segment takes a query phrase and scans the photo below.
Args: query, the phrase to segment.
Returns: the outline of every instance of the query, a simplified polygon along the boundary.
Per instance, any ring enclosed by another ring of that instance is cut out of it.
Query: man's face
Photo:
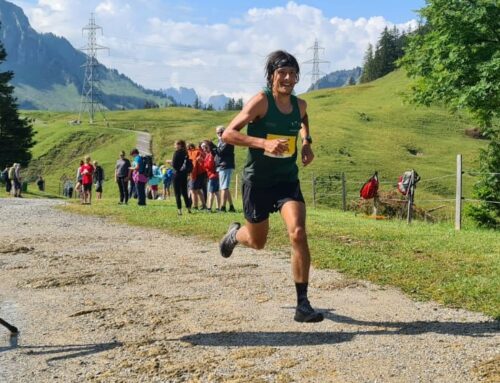
[[[298,77],[296,69],[293,67],[283,67],[275,70],[273,76],[273,91],[277,91],[279,93],[287,95],[291,95],[294,87],[297,82]]]

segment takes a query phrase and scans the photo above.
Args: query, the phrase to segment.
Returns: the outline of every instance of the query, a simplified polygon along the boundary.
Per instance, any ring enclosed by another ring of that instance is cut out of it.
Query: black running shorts
[[[299,181],[293,182],[284,182],[268,188],[256,187],[248,183],[244,182],[242,187],[244,212],[246,220],[252,223],[258,223],[267,220],[270,214],[280,210],[286,201],[297,201],[305,203],[300,187]]]

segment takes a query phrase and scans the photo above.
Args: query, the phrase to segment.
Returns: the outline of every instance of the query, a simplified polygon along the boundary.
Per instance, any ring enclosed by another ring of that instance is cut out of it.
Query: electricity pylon
[[[99,110],[102,114],[105,121],[106,119],[99,93],[99,83],[97,73],[97,67],[98,63],[97,58],[97,52],[100,50],[109,50],[109,48],[99,45],[96,40],[97,31],[100,30],[102,35],[102,28],[95,23],[94,13],[91,13],[89,24],[82,28],[82,34],[86,32],[88,33],[88,45],[80,49],[86,53],[87,57],[86,63],[84,64],[85,72],[82,90],[79,118],[80,123],[83,112],[89,111],[89,123],[93,124],[96,111]]]
[[[313,47],[307,48],[313,50],[313,59],[304,62],[304,64],[313,64],[312,71],[305,74],[311,74],[311,85],[314,90],[318,89],[318,82],[320,75],[325,74],[319,70],[319,64],[325,63],[329,63],[329,61],[319,59],[319,50],[324,50],[324,48],[320,47],[317,39],[316,38]]]

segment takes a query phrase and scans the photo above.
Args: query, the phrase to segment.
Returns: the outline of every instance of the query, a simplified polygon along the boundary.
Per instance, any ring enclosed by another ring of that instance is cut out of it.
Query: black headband
[[[296,69],[298,69],[296,63],[291,60],[290,58],[286,57],[285,58],[278,60],[273,63],[273,72],[277,69],[285,67],[292,67]]]

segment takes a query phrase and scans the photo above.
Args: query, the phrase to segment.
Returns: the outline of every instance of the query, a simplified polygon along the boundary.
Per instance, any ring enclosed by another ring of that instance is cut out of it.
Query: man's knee
[[[305,227],[301,226],[297,226],[292,229],[289,230],[289,237],[291,242],[294,243],[302,243],[306,241],[307,237]]]

